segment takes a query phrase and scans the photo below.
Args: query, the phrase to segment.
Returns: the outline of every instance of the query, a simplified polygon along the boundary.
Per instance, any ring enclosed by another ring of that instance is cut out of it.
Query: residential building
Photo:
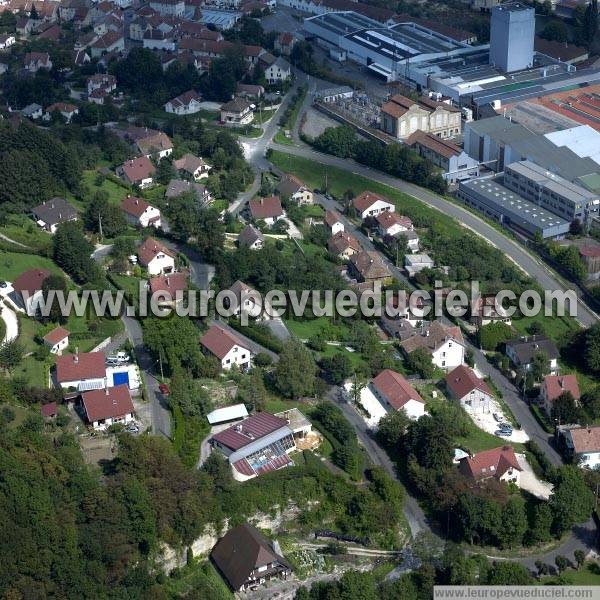
[[[284,58],[278,57],[275,61],[265,69],[264,76],[269,84],[277,84],[289,80],[291,77],[291,66]]]
[[[267,472],[293,465],[293,461],[288,455],[296,450],[293,432],[288,423],[287,419],[281,418],[266,412],[259,412],[240,422],[235,424],[228,428],[215,434],[209,441],[212,448],[217,450],[227,457],[232,469],[234,480],[245,481]]]
[[[458,401],[465,410],[474,413],[489,413],[491,409],[494,398],[493,393],[485,381],[477,376],[471,368],[465,365],[459,365],[447,375],[445,379],[446,387],[449,392],[451,397]]]
[[[132,421],[135,410],[132,401],[128,384],[123,384],[113,387],[107,387],[103,389],[95,389],[81,393],[81,402],[87,421],[94,430],[101,431],[108,429],[110,426],[118,424],[126,424]]]
[[[59,197],[55,197],[37,206],[32,209],[32,216],[39,226],[50,233],[54,234],[59,224],[70,221],[78,220],[78,214],[75,208],[71,205],[63,198]]]
[[[344,224],[341,217],[337,211],[333,210],[326,210],[324,220],[325,225],[329,230],[333,236],[340,232],[344,232]]]
[[[564,393],[570,393],[577,404],[579,403],[581,395],[576,375],[574,374],[567,375],[546,375],[540,387],[540,401],[547,415],[551,416],[554,401]]]
[[[195,181],[191,181],[176,179],[172,179],[167,186],[165,193],[165,197],[168,201],[184,194],[192,194],[200,205],[206,205],[213,201],[213,199],[207,187]]]
[[[563,439],[568,453],[573,457],[575,464],[581,467],[596,470],[600,464],[600,425],[596,425],[584,427],[577,425],[572,425],[565,427],[558,427],[558,433]]]
[[[59,326],[47,333],[43,338],[44,343],[49,349],[50,354],[54,354],[61,355],[63,351],[69,346],[69,330]]]
[[[515,366],[521,370],[526,371],[530,370],[535,356],[542,353],[547,357],[549,373],[553,375],[558,373],[558,359],[560,355],[558,350],[553,341],[543,336],[535,336],[524,337],[514,340],[507,341],[505,345],[506,349],[506,354]]]
[[[36,103],[31,103],[23,108],[20,113],[25,117],[32,119],[42,118],[43,114],[43,107]]]
[[[61,102],[57,102],[47,107],[44,116],[45,120],[51,120],[53,113],[59,112],[68,124],[70,123],[73,117],[79,113],[79,110],[77,106],[73,104]]]
[[[282,54],[286,56],[290,56],[292,49],[295,44],[296,40],[293,34],[289,32],[281,32],[275,40],[274,48]]]
[[[156,132],[136,140],[135,144],[138,151],[148,159],[153,158],[159,160],[172,154],[173,149],[173,145],[169,137],[163,132]]]
[[[184,0],[150,0],[150,7],[155,11],[164,16],[171,16],[181,18],[185,16],[185,4]]]
[[[121,207],[124,212],[128,223],[134,226],[143,228],[150,227],[158,228],[162,226],[160,210],[147,203],[144,199],[134,196],[128,195],[122,202]]]
[[[413,225],[410,218],[391,211],[382,211],[375,218],[377,222],[377,228],[378,232],[381,237],[390,236],[395,236],[403,232],[409,231],[413,230]]]
[[[391,283],[392,275],[389,269],[383,261],[379,252],[365,251],[364,250],[350,256],[350,270],[356,279],[358,283],[363,283],[373,285],[377,283],[384,285]]]
[[[480,452],[471,456],[467,456],[460,461],[459,470],[464,476],[473,481],[478,482],[484,481],[493,478],[506,483],[513,483],[518,486],[520,482],[520,475],[523,470],[519,464],[512,446],[504,446]]]
[[[274,545],[267,541],[257,529],[248,524],[242,524],[230,530],[216,544],[211,553],[211,558],[232,590],[239,592],[254,588],[263,583],[275,578],[286,579],[292,574],[292,567],[279,552],[275,550]]]
[[[40,407],[40,411],[44,420],[50,420],[55,419],[58,414],[58,407],[56,402],[51,402],[44,404]]]
[[[1,35],[0,36],[0,50],[5,50],[9,48],[16,43],[16,39],[14,35],[10,34],[3,34]]]
[[[220,110],[221,114],[221,123],[232,126],[243,126],[252,122],[254,118],[254,110],[249,102],[243,98],[238,97],[222,105]]]
[[[512,318],[508,315],[508,311],[500,305],[496,306],[496,298],[493,294],[486,296],[480,296],[476,298],[471,307],[471,322],[478,328],[492,323],[501,322],[507,325],[512,325]]]
[[[299,178],[291,174],[284,174],[281,178],[277,185],[277,191],[282,197],[286,197],[301,205],[310,205],[314,203],[313,193]]]
[[[366,219],[368,217],[376,217],[380,212],[387,211],[395,212],[395,206],[385,197],[373,192],[365,191],[353,199],[352,203],[355,210],[362,220]]]
[[[246,370],[252,367],[252,352],[238,336],[223,327],[215,322],[200,339],[200,343],[209,353],[218,359],[223,370],[229,370],[233,367],[236,366],[242,370]]]
[[[202,98],[195,90],[190,90],[168,101],[164,106],[166,112],[179,115],[185,115],[194,114],[200,111]]]
[[[35,316],[39,308],[40,303],[43,299],[42,287],[44,282],[50,275],[50,271],[43,269],[30,269],[20,274],[13,282],[13,293],[16,301],[24,310],[28,316]]]
[[[342,229],[333,235],[327,242],[328,251],[334,256],[341,260],[349,260],[354,255],[362,251],[362,248],[356,238],[351,234],[346,232]]]
[[[117,84],[116,77],[112,75],[105,73],[101,73],[90,76],[87,80],[87,91],[89,96],[94,90],[102,89],[109,93],[116,90]]]
[[[238,246],[248,248],[252,250],[258,250],[264,248],[264,236],[259,230],[252,225],[248,223],[240,233],[238,237]]]
[[[171,250],[153,238],[149,237],[138,247],[137,252],[140,264],[145,268],[150,276],[172,273],[175,268],[175,253]]]
[[[423,157],[428,159],[436,166],[442,169],[444,179],[450,183],[455,183],[460,180],[479,176],[479,164],[477,160],[473,159],[461,148],[449,140],[440,137],[430,133],[426,133],[418,130],[409,136],[405,143],[413,148]]]
[[[414,388],[401,374],[389,369],[385,369],[370,381],[370,387],[374,394],[386,409],[399,411],[404,410],[409,418],[413,419],[417,419],[425,414],[425,402],[419,394]]]
[[[249,210],[252,219],[256,221],[263,221],[269,226],[274,225],[276,221],[285,216],[285,213],[282,207],[280,198],[277,195],[264,198],[257,198],[249,200]]]
[[[146,156],[142,156],[134,159],[128,160],[116,169],[117,175],[123,179],[128,183],[132,185],[136,185],[143,189],[149,187],[153,184],[153,179],[156,169],[152,162]]]
[[[426,254],[406,254],[404,262],[404,267],[410,277],[414,277],[418,273],[425,269],[433,269],[435,265],[433,260]]]
[[[418,130],[444,138],[455,137],[461,133],[461,113],[459,109],[449,104],[424,97],[414,101],[401,95],[394,95],[381,108],[381,127],[383,131],[398,139],[406,139]]]
[[[261,302],[257,303],[257,301],[260,297],[259,293],[252,287],[237,279],[227,290],[234,298],[229,298],[230,302],[228,309],[232,312],[232,316],[239,316],[243,312],[250,316],[255,318],[260,317],[262,310],[262,306]]]
[[[184,156],[173,161],[173,166],[181,173],[191,178],[196,181],[207,178],[212,167],[205,162],[201,157],[198,157],[190,153],[186,153]]]
[[[44,52],[30,52],[25,54],[24,61],[23,60],[24,68],[28,71],[34,73],[41,69],[46,69],[48,70],[52,69],[53,64],[48,53]]]
[[[99,58],[110,53],[119,53],[124,52],[125,48],[124,38],[121,32],[115,31],[109,31],[98,38],[91,44],[90,48],[91,58]]]
[[[265,91],[263,86],[250,84],[238,83],[236,89],[236,94],[241,97],[246,99],[259,100],[264,95]]]
[[[148,283],[148,287],[151,295],[155,298],[159,306],[173,307],[184,301],[184,293],[188,287],[188,283],[189,275],[188,271],[180,271],[151,277]]]
[[[97,352],[81,353],[77,352],[74,354],[66,354],[56,357],[55,372],[55,379],[57,384],[64,389],[74,389],[78,391],[83,391],[104,388],[106,381],[106,375],[105,356],[103,352]]]
[[[465,342],[459,327],[447,325],[440,320],[436,320],[432,322],[425,322],[420,327],[415,329],[411,336],[400,343],[401,349],[408,355],[419,348],[425,348],[431,355],[433,364],[438,367],[448,372],[463,364],[465,352]]]

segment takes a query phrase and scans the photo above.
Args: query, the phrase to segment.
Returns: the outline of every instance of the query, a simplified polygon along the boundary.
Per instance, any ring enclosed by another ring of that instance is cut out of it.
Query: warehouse
[[[504,225],[528,237],[534,238],[538,233],[544,239],[560,239],[568,233],[570,228],[570,222],[560,218],[516,194],[502,185],[495,178],[475,179],[459,183],[458,197],[469,206],[476,209]]]

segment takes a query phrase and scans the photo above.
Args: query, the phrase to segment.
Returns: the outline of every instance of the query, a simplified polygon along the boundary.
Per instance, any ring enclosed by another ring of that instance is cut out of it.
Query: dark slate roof
[[[512,348],[520,364],[530,364],[534,355],[539,352],[543,352],[547,355],[549,359],[555,359],[559,358],[559,352],[554,342],[549,339],[542,336],[532,336],[506,342],[506,348]]]
[[[55,197],[33,208],[32,212],[37,220],[40,220],[49,225],[53,225],[72,220],[77,218],[78,214],[75,208],[68,203],[64,198],[59,197]]]

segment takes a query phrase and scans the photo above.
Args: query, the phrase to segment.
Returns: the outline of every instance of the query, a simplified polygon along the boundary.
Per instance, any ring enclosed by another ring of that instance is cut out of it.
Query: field
[[[11,282],[23,272],[29,269],[38,268],[46,269],[53,273],[62,274],[60,268],[51,260],[42,256],[12,252],[8,252],[0,250],[0,279]]]
[[[343,341],[349,339],[348,327],[343,324],[337,325],[331,322],[329,318],[325,317],[320,317],[314,319],[301,321],[297,320],[286,320],[286,325],[292,334],[301,339],[307,339],[315,335],[321,334],[328,340]]]
[[[46,252],[50,250],[52,245],[52,236],[40,228],[32,219],[25,215],[19,214],[11,214],[6,217],[5,224],[0,227],[0,233],[15,241],[31,248],[39,252]]]
[[[105,191],[108,195],[109,201],[116,204],[120,204],[127,194],[128,192],[127,188],[124,184],[120,185],[113,181],[105,177],[102,178],[102,184],[99,186],[96,185],[96,179],[100,174],[95,170],[88,170],[83,172],[82,183],[89,188],[91,194],[99,190]],[[80,208],[84,208],[80,202]]]
[[[547,585],[577,585],[600,586],[600,565],[595,562],[588,562],[582,569],[577,571],[573,570],[564,571],[560,577],[560,581],[555,577],[546,578],[542,581]]]
[[[533,323],[538,323],[542,326],[544,331],[555,343],[559,344],[570,334],[578,329],[576,322],[572,319],[567,317],[561,317],[547,318],[543,316],[533,317],[524,317],[513,320],[512,325],[519,334],[524,336],[529,335],[529,329]]]

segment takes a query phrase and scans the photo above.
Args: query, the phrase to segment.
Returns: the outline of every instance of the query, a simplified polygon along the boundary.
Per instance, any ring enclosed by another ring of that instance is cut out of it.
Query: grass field
[[[348,327],[342,324],[338,325],[332,323],[328,317],[321,317],[313,319],[300,321],[298,320],[286,320],[286,324],[290,332],[301,339],[307,339],[315,335],[322,334],[328,340],[342,341],[349,338]]]
[[[36,251],[41,252],[49,250],[52,245],[52,236],[48,233],[42,230],[32,219],[25,215],[15,215],[7,215],[5,226],[0,227],[0,232],[11,239],[31,248]]]
[[[23,272],[29,269],[38,268],[46,269],[53,273],[63,274],[60,268],[50,259],[38,255],[8,252],[0,250],[0,280],[5,280],[11,282]]]
[[[102,184],[99,186],[96,185],[96,179],[99,174],[96,170],[88,170],[83,173],[82,181],[84,185],[88,186],[92,194],[96,191],[100,190],[105,191],[108,195],[109,201],[116,204],[120,204],[127,194],[128,192],[127,188],[107,178],[103,178]]]
[[[563,584],[564,581],[568,585],[587,585],[600,586],[600,564],[593,562],[587,562],[581,570],[568,570],[562,573],[560,577],[561,581],[558,581],[558,577],[551,577],[543,579],[543,583],[547,585]]]
[[[559,317],[549,318],[542,315],[535,317],[524,317],[513,320],[512,325],[520,335],[530,335],[528,330],[534,323],[538,323],[542,326],[545,333],[554,341],[559,344],[567,336],[578,329],[578,325],[573,319],[566,317]]]

